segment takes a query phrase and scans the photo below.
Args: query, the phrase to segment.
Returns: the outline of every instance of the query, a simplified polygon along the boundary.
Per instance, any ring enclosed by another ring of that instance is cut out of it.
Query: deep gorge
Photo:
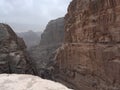
[[[28,49],[27,51],[25,43],[22,38],[18,37],[9,25],[1,23],[0,26],[0,73],[6,73],[10,74],[14,73],[19,74],[30,74],[34,75],[39,76],[45,79],[48,79],[59,82],[75,90],[120,90],[120,24],[119,26],[120,18],[120,1],[116,0],[72,0],[68,8],[68,12],[64,17],[52,20],[47,24],[46,28],[42,34],[41,39],[39,44]]]

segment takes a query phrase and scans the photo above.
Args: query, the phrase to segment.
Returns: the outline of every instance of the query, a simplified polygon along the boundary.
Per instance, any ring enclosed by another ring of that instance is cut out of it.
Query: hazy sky
[[[0,0],[0,22],[5,23],[7,23],[11,25],[13,29],[19,32],[19,31],[24,32],[22,31],[32,30],[39,31],[44,29],[49,20],[54,19],[61,17],[62,17],[66,14],[67,8],[71,0]]]

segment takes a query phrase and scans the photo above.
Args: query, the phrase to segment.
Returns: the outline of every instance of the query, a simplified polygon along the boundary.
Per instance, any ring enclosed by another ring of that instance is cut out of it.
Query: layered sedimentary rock
[[[33,65],[32,67],[32,63],[27,55],[26,50],[25,51],[26,47],[25,44],[23,40],[24,39],[19,38],[10,27],[10,26],[1,23],[0,26],[0,73],[15,73],[30,74],[35,74],[35,71]]]
[[[56,57],[57,62],[56,67],[56,78],[60,81],[67,85],[72,87],[76,90],[120,90],[120,1],[116,0],[73,0],[70,5],[68,9],[68,12],[65,18],[65,44],[62,45],[62,47],[58,49]]]
[[[63,85],[59,83],[47,80],[42,79],[36,76],[28,75],[24,75],[10,74],[1,74],[0,77],[0,90],[72,90],[70,89],[69,89]]]
[[[37,66],[37,70],[38,70],[40,76],[44,78],[50,78],[51,76],[49,70],[53,69],[53,67],[52,67],[54,63],[55,62],[53,58],[54,58],[55,54],[55,50],[59,47],[60,47],[61,43],[63,42],[64,34],[64,18],[58,18],[60,19],[52,20],[50,21],[46,27],[46,28],[42,35],[41,36],[40,44],[36,47],[34,47],[30,50],[29,51],[31,56],[34,61],[35,65]]]

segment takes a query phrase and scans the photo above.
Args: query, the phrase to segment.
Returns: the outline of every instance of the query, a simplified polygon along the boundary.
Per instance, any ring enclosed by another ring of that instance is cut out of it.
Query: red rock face
[[[65,40],[65,44],[60,48],[59,49],[56,58],[57,61],[56,68],[58,71],[56,75],[59,79],[62,82],[68,85],[68,86],[72,86],[76,90],[120,90],[120,1],[118,0],[73,0],[70,5],[68,9],[68,12],[65,18],[66,19],[66,23]]]

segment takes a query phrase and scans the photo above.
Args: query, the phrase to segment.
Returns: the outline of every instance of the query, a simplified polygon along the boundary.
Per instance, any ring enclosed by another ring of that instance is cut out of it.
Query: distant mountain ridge
[[[26,32],[17,33],[17,35],[22,38],[24,39],[22,40],[24,40],[27,47],[30,48],[30,47],[38,45],[40,42],[42,32],[35,32],[31,30],[30,30]]]

